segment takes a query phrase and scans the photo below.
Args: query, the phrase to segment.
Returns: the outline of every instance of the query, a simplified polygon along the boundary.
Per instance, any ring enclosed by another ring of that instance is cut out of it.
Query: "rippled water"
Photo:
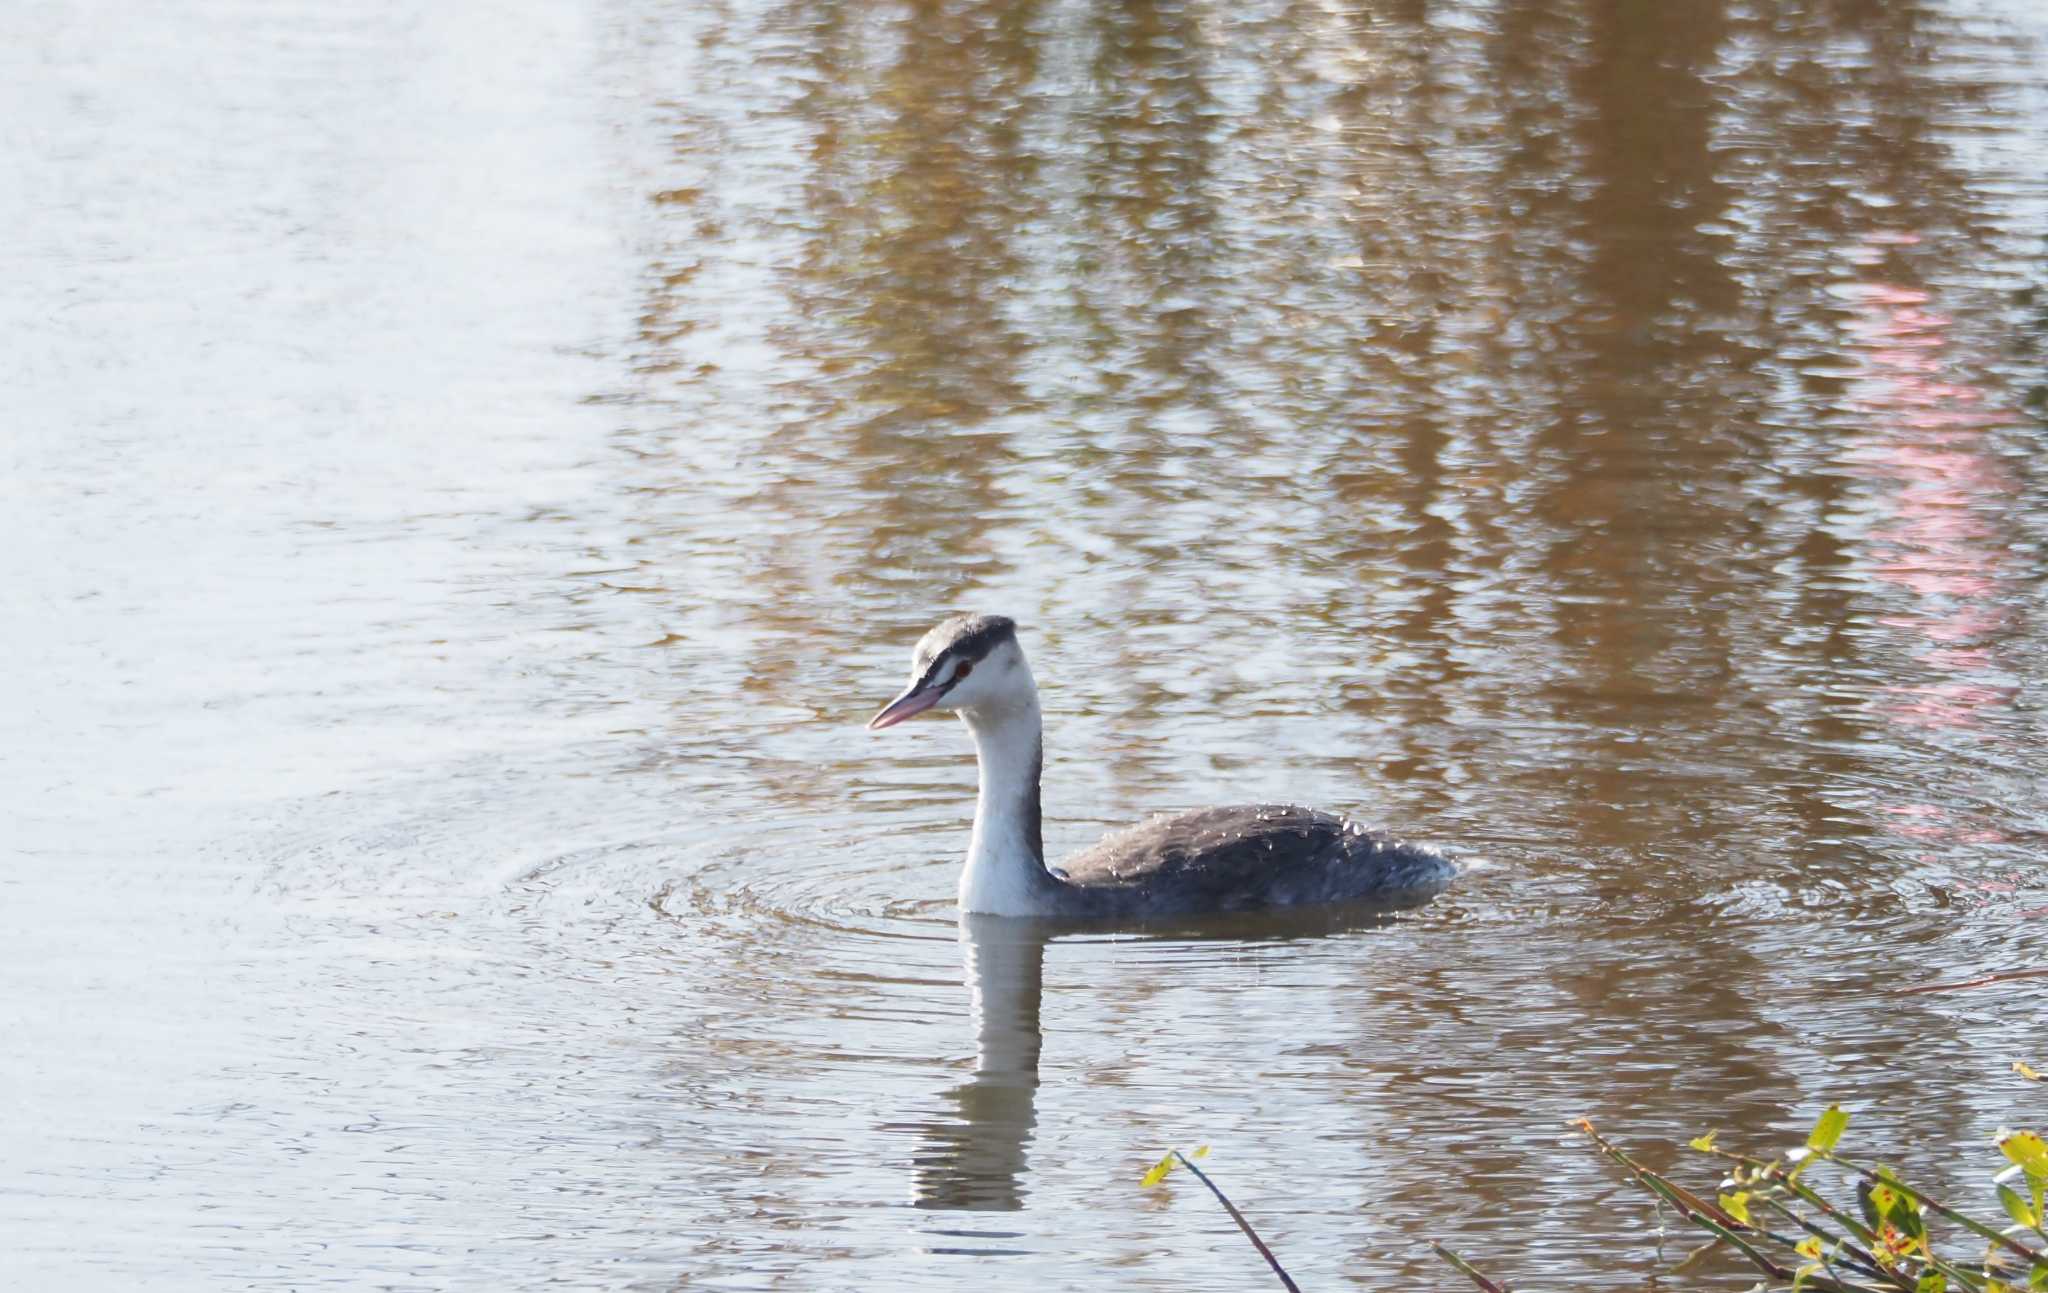
[[[1699,1130],[1770,1146],[1841,1100],[1861,1145],[1975,1191],[1993,1128],[2042,1118],[2009,1061],[2042,1056],[2048,980],[1899,994],[2040,964],[2048,916],[2041,696],[2048,524],[2048,20],[2033,4],[1029,3],[323,6],[200,2],[23,10],[0,60],[1,254],[0,597],[0,1027],[0,1274],[21,1287],[1047,1287],[1250,1288],[1265,1274],[1200,1188],[1135,1186],[1164,1148],[1214,1144],[1213,1169],[1306,1287],[1441,1283],[1428,1238],[1534,1286],[1644,1288],[1685,1248],[1566,1128],[1582,1114],[1656,1161]],[[958,920],[951,903],[974,772],[955,724],[861,732],[927,622],[956,607],[1014,614],[1048,694],[1048,840],[1058,853],[1144,811],[1270,797],[1337,807],[1447,844],[1473,863],[1451,896],[1416,914],[1112,932]]]

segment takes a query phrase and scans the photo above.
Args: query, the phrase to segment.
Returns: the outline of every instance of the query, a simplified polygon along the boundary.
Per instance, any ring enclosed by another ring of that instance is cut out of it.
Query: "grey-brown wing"
[[[1243,911],[1364,900],[1410,905],[1444,889],[1456,872],[1451,863],[1433,849],[1394,841],[1327,813],[1289,805],[1250,805],[1202,810],[1154,819],[1115,833],[1066,861],[1059,871],[1081,906],[1108,915]]]
[[[1130,885],[1156,882],[1153,877],[1208,875],[1219,880],[1230,875],[1256,875],[1269,871],[1276,860],[1296,863],[1340,850],[1346,823],[1330,814],[1288,805],[1248,805],[1206,809],[1155,818],[1115,832],[1060,864],[1071,883],[1087,885]]]

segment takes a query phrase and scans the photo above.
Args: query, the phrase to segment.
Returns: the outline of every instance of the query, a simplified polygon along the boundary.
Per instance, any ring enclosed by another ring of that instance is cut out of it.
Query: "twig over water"
[[[1207,1186],[1275,1273],[1288,1293],[1300,1293],[1300,1290],[1247,1220],[1213,1181],[1176,1148],[1173,1152],[1175,1158]]]
[[[2013,980],[2048,976],[2048,967],[2043,967],[1990,974],[1964,981],[1931,984],[1895,989],[1891,995],[1909,995],[1971,989]]]
[[[1465,1275],[1485,1293],[1510,1293],[1507,1288],[1489,1279],[1449,1249],[1438,1243],[1432,1242],[1430,1246],[1441,1258]]]

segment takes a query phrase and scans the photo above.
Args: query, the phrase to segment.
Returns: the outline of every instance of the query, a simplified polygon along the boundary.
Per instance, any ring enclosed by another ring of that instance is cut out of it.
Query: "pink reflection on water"
[[[1858,370],[1850,383],[1849,406],[1866,418],[1865,440],[1847,458],[1859,474],[1891,485],[1886,518],[1867,534],[1869,570],[1874,580],[1911,594],[1906,606],[1878,622],[1922,646],[1914,658],[1924,678],[1883,688],[1877,709],[1896,725],[1926,730],[1981,729],[1985,712],[2009,708],[2018,688],[1997,663],[1993,646],[2012,616],[2001,594],[2019,578],[1997,525],[1982,509],[1985,502],[2010,495],[2018,484],[1986,444],[1985,430],[2011,421],[1985,390],[1958,376],[1948,351],[1953,318],[1930,307],[1931,294],[1922,288],[1872,282],[1851,285],[1840,293],[1852,310],[1843,327]],[[1895,835],[1916,840],[1952,843],[2002,843],[2008,838],[1999,830],[1953,821],[1946,809],[1924,802],[1886,805]],[[1900,239],[1867,237],[1854,263],[1878,264],[1880,243]]]
[[[1978,726],[1982,709],[2009,705],[2016,688],[1997,671],[1988,643],[2010,620],[1999,594],[2015,578],[2005,548],[1992,522],[1976,509],[1984,499],[2004,496],[2017,486],[2008,470],[1984,445],[1983,431],[2008,420],[1980,388],[1953,375],[1946,355],[1953,318],[1930,307],[1926,289],[1883,283],[1859,283],[1840,292],[1853,309],[1844,325],[1859,371],[1852,383],[1849,405],[1868,419],[1869,438],[1849,459],[1865,475],[1894,483],[1889,518],[1868,535],[1872,576],[1914,594],[1915,605],[1880,622],[1926,641],[1917,659],[1933,676],[1923,684],[1888,687],[1882,711],[1895,722],[1917,727],[1964,728]],[[1869,238],[1863,251],[1874,253],[1879,239]]]

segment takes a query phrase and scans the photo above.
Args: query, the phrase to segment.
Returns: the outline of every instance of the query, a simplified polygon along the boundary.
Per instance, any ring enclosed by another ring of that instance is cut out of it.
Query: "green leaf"
[[[2008,1186],[1999,1183],[1996,1188],[1999,1199],[2009,1216],[2019,1225],[2031,1228],[2038,1228],[2041,1223],[2039,1216],[2028,1203],[2027,1199]]]
[[[1141,1188],[1148,1188],[1158,1185],[1172,1170],[1174,1163],[1174,1153],[1170,1151],[1141,1178]]]
[[[1924,1253],[1928,1251],[1927,1233],[1921,1204],[1913,1196],[1898,1188],[1903,1183],[1889,1167],[1879,1167],[1878,1172],[1881,1181],[1896,1196],[1897,1204],[1886,1210],[1890,1222],[1900,1231],[1908,1242],[1900,1251],[1907,1252],[1918,1251]]]
[[[2017,1164],[2030,1176],[2048,1177],[2048,1145],[2039,1134],[2031,1131],[2019,1131],[2004,1135],[1999,1142],[1999,1147],[2008,1159]]]
[[[1715,1147],[1715,1138],[1717,1134],[1717,1128],[1693,1139],[1688,1142],[1690,1149],[1702,1152],[1711,1152]]]
[[[1206,1158],[1210,1152],[1210,1146],[1204,1145],[1197,1148],[1189,1157],[1197,1160]]]
[[[1929,1271],[1920,1275],[1915,1285],[1915,1293],[1947,1293],[1948,1283],[1945,1275],[1935,1271]]]
[[[1883,1214],[1877,1207],[1872,1188],[1858,1188],[1857,1195],[1859,1208],[1864,1218],[1867,1229],[1873,1232],[1880,1230],[1884,1220]]]
[[[2038,1216],[2048,1216],[2048,1145],[2039,1134],[2031,1131],[2003,1132],[1999,1142],[2001,1151],[2025,1174],[2033,1201],[2033,1212]],[[2036,1270],[2048,1270],[2047,1266]]]
[[[1717,1196],[1717,1201],[1724,1212],[1745,1225],[1753,1225],[1746,1205],[1751,1195],[1747,1190],[1733,1193],[1722,1193]]]
[[[1827,1154],[1833,1150],[1849,1124],[1849,1115],[1832,1103],[1821,1116],[1806,1141],[1806,1148],[1820,1154]]]

